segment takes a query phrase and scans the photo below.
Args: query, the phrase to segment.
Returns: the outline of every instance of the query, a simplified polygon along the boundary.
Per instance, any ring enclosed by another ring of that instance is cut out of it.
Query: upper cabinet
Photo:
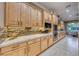
[[[44,22],[51,23],[51,14],[49,12],[45,11],[44,12]]]
[[[42,11],[38,8],[29,4],[21,3],[13,3],[9,2],[11,3],[6,3],[6,18],[5,16],[6,20],[6,26],[8,26],[13,27],[11,26],[15,27],[19,27],[17,26],[25,28],[26,27],[41,27],[42,25]]]
[[[35,27],[37,26],[37,9],[33,7],[31,7],[31,16],[32,26]]]
[[[30,21],[31,23],[30,14],[30,6],[27,5],[23,3],[21,3],[21,16],[20,14],[21,19],[21,23],[23,27],[30,27],[31,26],[30,23],[31,25]]]
[[[53,24],[57,25],[58,23],[58,17],[55,15],[53,15]]]
[[[43,23],[42,19],[43,20],[42,18],[43,16],[42,15],[42,11],[40,10],[38,10],[38,20],[37,18],[38,23],[38,27],[42,27]]]
[[[42,11],[39,9],[35,7],[31,7],[31,22],[33,27],[41,27],[42,25]]]
[[[65,22],[61,21],[61,28],[64,29],[65,27],[64,28],[64,23]]]
[[[17,27],[20,25],[20,3],[15,3],[9,2],[11,3],[6,3],[6,26],[10,26]]]
[[[4,6],[5,4],[1,2],[0,5],[0,27],[4,27]]]

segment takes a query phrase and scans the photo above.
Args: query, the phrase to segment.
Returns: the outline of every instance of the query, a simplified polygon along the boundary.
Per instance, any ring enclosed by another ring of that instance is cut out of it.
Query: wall
[[[0,2],[0,27],[4,27],[4,3]]]

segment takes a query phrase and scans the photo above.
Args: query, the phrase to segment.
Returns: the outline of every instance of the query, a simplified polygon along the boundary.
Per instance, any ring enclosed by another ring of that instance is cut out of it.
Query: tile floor
[[[69,36],[67,36],[54,45],[47,50],[38,56],[78,56],[79,55],[78,51],[79,53],[78,48],[78,38],[73,37],[68,35]]]

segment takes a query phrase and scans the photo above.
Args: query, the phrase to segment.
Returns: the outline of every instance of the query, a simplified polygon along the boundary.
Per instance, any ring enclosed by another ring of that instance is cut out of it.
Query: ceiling
[[[63,21],[70,21],[75,20],[79,20],[79,3],[77,2],[37,2],[35,3],[39,4],[44,7],[51,11],[54,11],[57,15],[61,15],[59,16],[61,17]]]

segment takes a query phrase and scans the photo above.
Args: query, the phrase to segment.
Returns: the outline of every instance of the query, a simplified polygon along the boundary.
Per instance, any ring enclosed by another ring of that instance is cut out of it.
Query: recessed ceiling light
[[[67,12],[69,12],[68,8],[66,11]]]
[[[72,15],[69,15],[69,17],[72,17]]]

